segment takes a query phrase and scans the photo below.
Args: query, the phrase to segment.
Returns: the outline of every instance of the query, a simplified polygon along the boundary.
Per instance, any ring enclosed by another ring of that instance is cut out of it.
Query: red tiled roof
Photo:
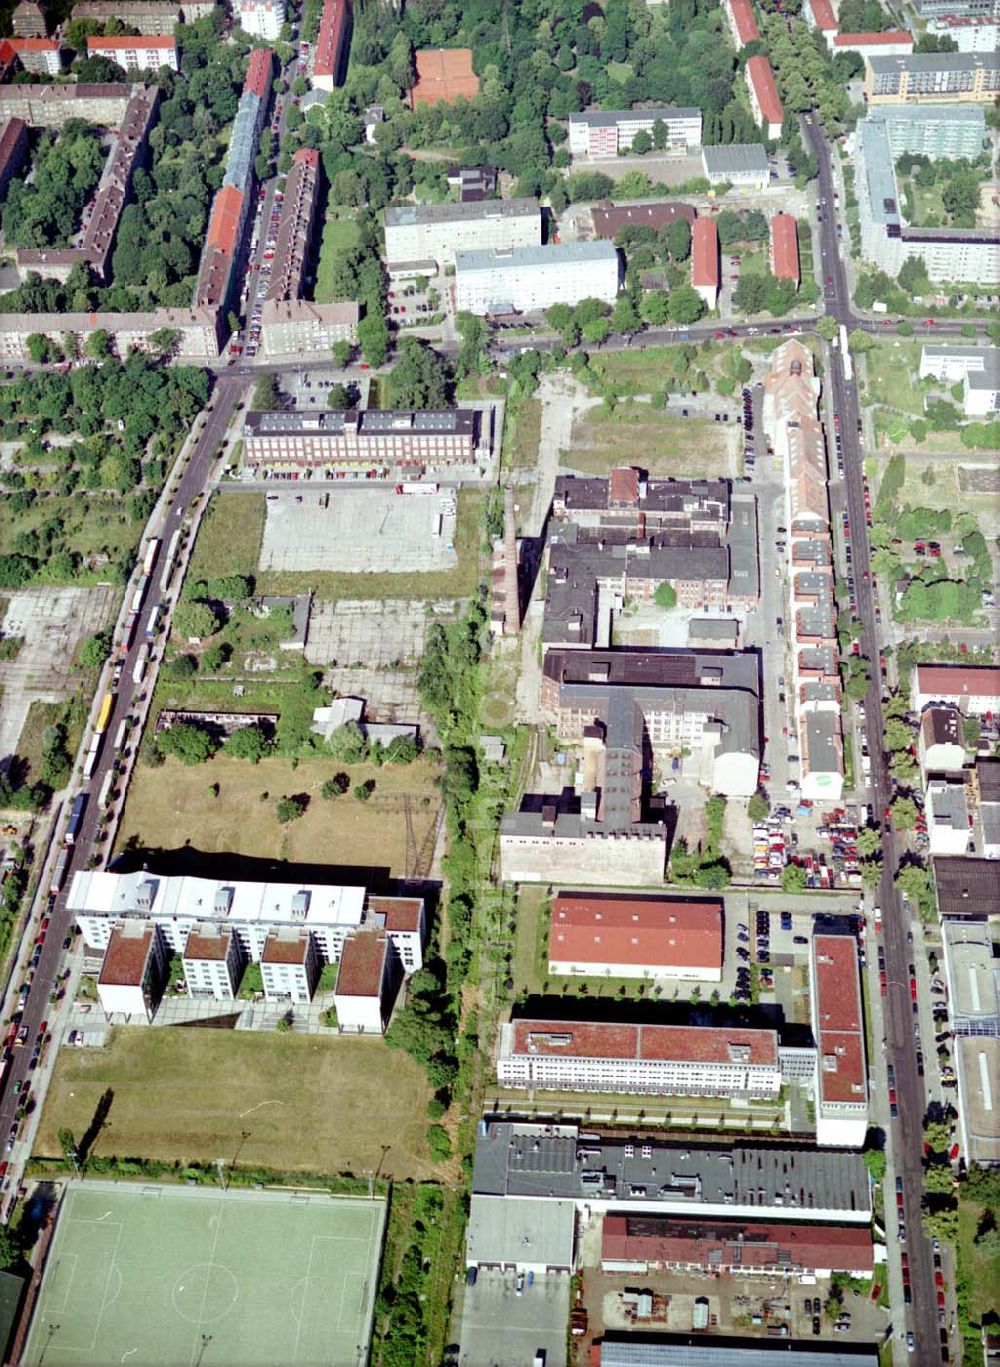
[[[619,503],[637,504],[639,495],[639,473],[634,467],[616,467],[610,472],[609,489],[609,497],[612,502]]]
[[[975,696],[980,697],[1000,696],[1000,667],[986,666],[970,666],[922,665],[917,664],[916,688],[917,694],[929,694],[944,697],[956,696],[961,697]]]
[[[11,49],[16,53],[23,51],[47,52],[58,51],[59,47],[58,41],[54,39],[35,37],[13,38],[7,40]]]
[[[881,46],[886,45],[908,43],[912,46],[913,41],[911,33],[905,31],[888,31],[877,33],[869,33],[837,34],[833,40],[833,47]]]
[[[647,226],[658,232],[681,217],[692,226],[698,214],[694,207],[683,202],[663,201],[650,204],[621,205],[612,207],[593,207],[591,215],[595,237],[606,239],[613,238],[626,227],[632,225]]]
[[[549,957],[553,961],[589,964],[671,965],[720,969],[722,961],[722,903],[717,901],[688,903],[679,900],[652,897],[594,896],[561,893],[555,899],[551,913]]]
[[[295,152],[292,159],[293,164],[301,164],[306,165],[315,170],[319,168],[319,154],[317,150],[313,148],[303,147]]]
[[[99,985],[112,986],[141,986],[154,936],[157,932],[155,926],[147,926],[138,934],[135,925],[131,923],[126,930],[119,926],[112,930],[98,979]]]
[[[273,67],[273,57],[270,49],[260,48],[253,50],[250,54],[243,88],[245,92],[255,93],[262,100],[267,98],[270,85]]]
[[[296,964],[306,964],[309,953],[309,936],[307,932],[291,936],[267,936],[261,956],[261,963]]]
[[[421,900],[417,898],[391,897],[373,897],[368,900],[368,909],[374,913],[384,915],[386,931],[418,931],[420,927],[422,906]]]
[[[818,1041],[820,1084],[824,1101],[831,1102],[864,1102],[866,1094],[866,1069],[860,982],[857,949],[853,936],[817,935],[813,941],[812,951],[815,963],[816,998],[813,1004],[814,1028]]]
[[[233,254],[236,246],[243,203],[243,193],[234,186],[225,186],[217,194],[214,201],[205,244],[228,254]]]
[[[790,279],[798,283],[800,276],[799,256],[796,220],[791,214],[780,213],[773,216],[770,223],[772,272],[777,279]]]
[[[760,35],[749,0],[729,0],[729,5],[733,18],[740,46],[759,39]]]
[[[758,54],[749,60],[746,67],[748,77],[754,88],[757,100],[765,122],[771,124],[782,124],[784,116],[783,110],[771,67],[767,58]]]
[[[729,1046],[750,1049],[748,1063],[759,1066],[777,1066],[777,1039],[775,1031],[655,1025],[601,1024],[540,1020],[515,1020],[513,1024],[513,1051],[515,1055],[576,1058],[722,1063],[734,1061]]]
[[[719,258],[719,243],[717,227],[714,219],[707,217],[699,217],[695,222],[692,229],[692,285],[697,286],[710,286],[718,288],[720,275]]]
[[[862,1226],[813,1226],[685,1219],[648,1215],[606,1215],[603,1219],[601,1261],[661,1264],[693,1264],[708,1267],[736,1263],[749,1270],[779,1265],[787,1270],[829,1268],[835,1271],[870,1271],[875,1263],[871,1230]]]
[[[194,960],[202,960],[225,961],[228,956],[232,938],[231,931],[213,935],[190,931],[183,952],[183,958]]]
[[[176,48],[175,39],[171,36],[132,36],[116,37],[88,36],[87,41],[88,51],[107,49],[119,50],[138,49],[172,50]]]
[[[838,22],[830,0],[809,0],[813,18],[817,28],[822,32],[837,32]]]
[[[19,144],[23,144],[23,139],[27,130],[27,125],[24,120],[14,117],[6,122],[0,135],[0,173],[5,169]]]
[[[346,28],[348,13],[347,0],[325,0],[316,45],[314,68],[314,76],[334,76],[338,67]]]
[[[416,80],[411,92],[411,102],[414,108],[421,104],[434,104],[440,101],[452,104],[458,97],[473,98],[479,91],[479,80],[472,67],[472,51],[464,49],[419,50],[415,54]]]
[[[340,960],[334,996],[375,997],[380,996],[389,942],[384,934],[367,931],[348,936],[345,940]]]
[[[2,39],[0,42],[0,66],[5,66],[10,64],[16,56],[14,48],[10,39]]]

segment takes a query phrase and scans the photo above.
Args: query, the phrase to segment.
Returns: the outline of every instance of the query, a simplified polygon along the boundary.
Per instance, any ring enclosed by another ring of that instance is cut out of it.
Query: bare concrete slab
[[[398,495],[392,487],[379,486],[370,488],[334,488],[328,494],[283,492],[276,497],[269,496],[261,554],[261,569],[277,571],[316,570],[343,573],[404,573],[449,569],[457,565],[457,554],[453,548],[457,500],[454,488],[427,495]]]

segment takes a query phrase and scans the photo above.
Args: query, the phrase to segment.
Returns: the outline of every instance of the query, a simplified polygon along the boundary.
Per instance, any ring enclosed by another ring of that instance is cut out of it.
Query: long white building
[[[541,245],[541,213],[539,202],[531,197],[507,200],[490,200],[428,205],[408,205],[385,208],[384,215],[386,260],[391,274],[394,267],[411,267],[421,262],[433,263],[437,268],[454,266],[457,251],[502,250]]]
[[[611,158],[628,152],[636,135],[643,132],[654,138],[657,123],[662,123],[666,131],[665,151],[681,153],[700,147],[702,139],[702,115],[698,108],[665,108],[601,111],[571,114],[568,123],[568,146],[572,156],[590,159]]]
[[[612,242],[594,241],[518,248],[502,251],[463,251],[455,253],[455,308],[479,315],[538,312],[558,303],[575,305],[585,298],[597,298],[611,305],[617,296],[621,274],[620,258]]]
[[[497,1066],[498,1081],[501,1086],[532,1089],[668,1096],[716,1097],[775,1100],[783,1083],[776,1031],[756,1029],[589,1023],[540,1020],[517,1020],[501,1026]]]
[[[156,924],[174,955],[185,954],[189,933],[201,931],[213,936],[231,930],[245,959],[260,964],[268,941],[290,931],[307,932],[321,962],[339,962],[345,937],[359,929],[385,929],[407,974],[421,967],[425,919],[422,898],[370,897],[363,887],[318,884],[270,883],[156,875],[144,871],[122,874],[103,871],[86,871],[75,874],[66,900],[89,950],[100,952],[107,948],[115,926],[134,920]]]

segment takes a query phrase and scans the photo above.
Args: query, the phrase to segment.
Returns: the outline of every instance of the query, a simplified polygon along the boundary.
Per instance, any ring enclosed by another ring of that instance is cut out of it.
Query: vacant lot
[[[561,455],[560,465],[586,474],[605,475],[618,465],[637,465],[647,469],[650,475],[664,477],[698,476],[708,470],[720,476],[734,476],[740,473],[738,463],[739,428],[734,424],[725,425],[706,420],[670,417],[646,404],[625,402],[609,414],[602,409],[592,409],[583,421],[574,425],[571,449]]]
[[[80,554],[83,562],[75,582],[99,582],[110,561],[117,561],[137,544],[143,525],[132,520],[124,500],[111,495],[81,491],[68,495],[54,493],[36,500],[31,507],[14,515],[0,510],[0,554],[12,552],[19,536],[36,532],[45,524],[60,524],[59,548]]]
[[[512,417],[510,405],[506,416],[503,449],[503,462],[507,469],[532,469],[537,465],[541,425],[541,401],[533,397],[519,403]]]
[[[986,1317],[1000,1312],[1000,1254],[984,1252],[974,1242],[976,1232],[986,1208],[962,1201],[959,1205],[959,1249],[962,1268],[970,1287],[970,1316],[973,1323],[979,1323]]]
[[[330,209],[324,224],[315,289],[315,302],[328,303],[336,300],[340,297],[334,289],[333,278],[334,265],[339,255],[354,244],[358,235],[354,220],[349,211]],[[346,216],[339,217],[340,212]]]
[[[225,491],[216,493],[202,522],[188,573],[189,580],[205,580],[233,575],[253,576],[257,575],[265,517],[265,496],[261,493]]]
[[[58,1129],[67,1127],[78,1137],[87,1130],[101,1096],[109,1087],[114,1094],[108,1123],[95,1143],[94,1153],[155,1159],[209,1162],[240,1149],[240,1162],[288,1171],[336,1174],[378,1169],[384,1145],[388,1145],[380,1175],[422,1178],[435,1171],[425,1146],[426,1104],[430,1094],[424,1071],[407,1055],[378,1040],[176,1028],[135,1029],[115,1028],[106,1048],[60,1051],[35,1145],[38,1155],[59,1156]]]
[[[924,411],[924,398],[928,385],[917,380],[922,343],[914,341],[895,341],[880,340],[875,348],[866,354],[864,363],[867,369],[868,385],[867,402],[874,404],[880,404],[914,416],[922,416]],[[937,381],[930,382],[937,387]]]
[[[133,779],[119,833],[119,848],[178,850],[189,847],[192,852],[217,853],[302,864],[354,866],[360,880],[368,869],[404,876],[415,852],[419,863],[426,867],[436,828],[439,799],[436,764],[424,758],[409,766],[342,765],[331,759],[302,760],[294,770],[289,759],[267,758],[255,766],[245,761],[217,757],[207,763],[189,767],[172,758],[156,769],[140,763]],[[373,779],[375,794],[365,803],[348,794],[332,800],[321,797],[323,783],[341,771],[349,776],[352,787]],[[309,804],[302,817],[283,827],[276,818],[276,803],[284,795],[305,794]],[[411,859],[407,858],[407,806],[409,813]]]

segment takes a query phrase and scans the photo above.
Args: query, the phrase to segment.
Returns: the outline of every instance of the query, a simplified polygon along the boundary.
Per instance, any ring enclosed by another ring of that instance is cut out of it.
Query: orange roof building
[[[676,898],[628,896],[609,894],[559,893],[551,909],[549,944],[549,974],[605,974],[616,977],[680,978],[719,982],[722,968],[722,903],[718,899],[696,902]]]
[[[312,74],[312,84],[314,88],[332,91],[337,83],[343,62],[346,38],[349,26],[349,9],[347,0],[325,0],[316,43]]]
[[[830,0],[806,0],[803,13],[807,23],[810,27],[815,29],[825,36],[837,33],[839,27],[837,18]]]
[[[779,280],[787,279],[793,281],[797,289],[800,282],[800,267],[796,219],[791,214],[779,213],[772,217],[770,224],[770,261],[772,274]]]
[[[832,49],[834,53],[845,51],[854,51],[862,55],[870,53],[886,56],[911,54],[914,46],[913,36],[907,31],[897,30],[874,33],[839,33],[832,37]]]
[[[818,1045],[816,1115],[818,1144],[848,1147],[862,1147],[868,1124],[867,1068],[858,949],[853,935],[814,935],[810,965],[813,1029]]]
[[[761,54],[750,58],[746,66],[746,76],[751,106],[755,120],[765,131],[767,137],[772,140],[780,138],[784,115],[783,109],[769,60]]]
[[[691,260],[692,264],[691,284],[704,301],[708,308],[715,308],[720,286],[719,236],[715,220],[708,216],[696,218],[692,228]]]
[[[420,50],[415,53],[417,79],[411,91],[411,102],[414,109],[423,104],[432,105],[441,102],[450,104],[460,97],[471,99],[479,92],[479,79],[472,67],[472,51],[468,49],[438,49],[434,50]]]
[[[273,69],[273,54],[270,48],[255,48],[250,53],[243,87],[244,93],[252,93],[266,103],[269,96]]]
[[[670,1096],[704,1096],[774,1100],[781,1089],[781,1068],[775,1030],[662,1025],[600,1024],[575,1021],[522,1019],[501,1026],[497,1066],[498,1083],[507,1087]]]
[[[759,39],[760,35],[750,0],[724,0],[723,9],[732,38],[738,51],[751,42]]]

